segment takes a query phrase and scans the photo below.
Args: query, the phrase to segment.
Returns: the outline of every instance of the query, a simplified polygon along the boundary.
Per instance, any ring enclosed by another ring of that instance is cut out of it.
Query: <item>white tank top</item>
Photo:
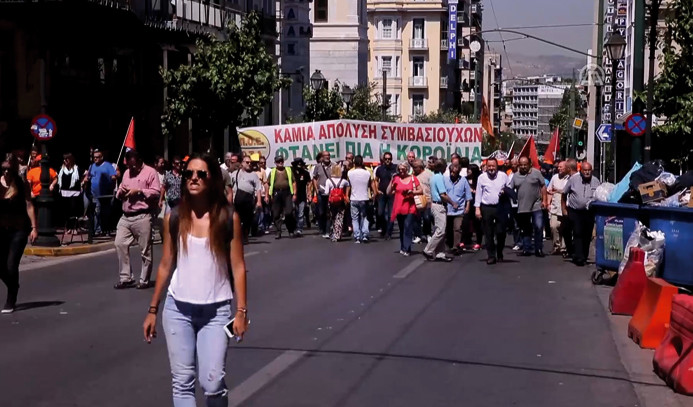
[[[182,237],[178,246],[177,267],[173,274],[168,290],[175,300],[195,304],[211,304],[229,300],[233,298],[227,265],[225,261],[219,261],[210,249],[208,238],[195,237],[188,234],[187,252],[182,249]]]

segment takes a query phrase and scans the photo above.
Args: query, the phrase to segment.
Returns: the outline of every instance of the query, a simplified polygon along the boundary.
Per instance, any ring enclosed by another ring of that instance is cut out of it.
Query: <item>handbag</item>
[[[416,208],[417,210],[421,210],[426,209],[428,205],[428,201],[427,197],[423,194],[421,195],[414,195],[414,199]],[[414,175],[413,180],[414,186],[419,185],[420,185],[420,183],[416,177]]]
[[[241,206],[252,206],[255,199],[255,196],[251,193],[249,193],[240,189],[238,183],[238,178],[241,170],[238,170],[235,179],[235,183],[236,191],[234,195],[234,205],[238,207]]]

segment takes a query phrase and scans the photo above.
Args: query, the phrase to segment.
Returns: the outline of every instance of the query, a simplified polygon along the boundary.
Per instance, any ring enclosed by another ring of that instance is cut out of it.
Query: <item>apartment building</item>
[[[450,5],[447,0],[368,0],[368,37],[369,41],[368,72],[369,80],[377,83],[381,93],[385,94],[390,106],[389,114],[398,117],[405,122],[414,120],[416,116],[434,112],[442,108],[461,109],[460,103],[473,103],[474,97],[478,96],[480,112],[481,88],[475,93],[477,68],[482,77],[481,64],[476,63],[477,55],[471,49],[470,44],[476,39],[473,34],[481,31],[481,6],[478,0],[462,0],[454,3],[458,10],[455,14],[457,30],[453,36],[449,35],[450,19]],[[455,48],[455,58],[449,61],[448,54],[451,47]],[[383,76],[388,78],[384,84]],[[479,53],[480,61],[483,54]]]
[[[310,20],[313,31],[310,40],[310,73],[320,69],[331,87],[335,81],[354,87],[368,82],[367,64],[368,54],[368,46],[366,0],[313,0],[310,12]]]
[[[281,89],[277,95],[278,107],[277,118],[279,124],[285,123],[287,119],[301,115],[305,108],[305,101],[303,95],[303,88],[309,84],[309,78],[311,74],[310,65],[310,44],[313,33],[313,26],[311,20],[311,2],[303,0],[277,0],[277,18],[279,38],[277,45],[277,55],[279,55],[279,64],[282,76],[290,78],[292,82],[288,89]]]
[[[550,120],[559,109],[565,90],[569,88],[568,84],[563,84],[560,77],[550,76],[518,78],[511,81],[512,91],[512,129],[518,137],[534,136],[537,144],[548,144],[551,136]]]
[[[503,103],[502,92],[501,93],[503,80],[502,75],[502,58],[500,54],[496,53],[486,52],[484,58],[482,88],[482,100],[487,104],[494,129],[494,134],[499,134],[501,130],[501,112]]]

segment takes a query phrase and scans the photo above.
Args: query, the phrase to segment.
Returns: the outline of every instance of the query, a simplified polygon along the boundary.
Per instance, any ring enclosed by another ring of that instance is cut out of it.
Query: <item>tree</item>
[[[162,118],[162,130],[165,136],[171,135],[184,119],[192,118],[195,135],[198,139],[210,140],[209,149],[221,149],[220,142],[225,127],[230,127],[231,144],[234,151],[240,151],[236,128],[253,125],[280,88],[286,87],[292,82],[288,79],[280,77],[278,68],[261,35],[260,17],[255,11],[246,15],[240,27],[233,25],[226,32],[226,40],[220,40],[211,36],[197,41],[192,64],[170,70],[160,69],[164,84],[168,90],[165,112]]]
[[[367,85],[359,85],[354,89],[354,93],[349,110],[344,116],[345,119],[361,120],[368,121],[383,121],[383,116],[381,95],[376,93],[376,83],[371,83]],[[385,121],[393,121],[395,119],[386,114]]]
[[[449,110],[439,109],[438,111],[416,116],[413,122],[416,123],[466,123],[471,122],[466,118],[459,113],[453,110]]]
[[[383,121],[382,115],[381,98],[379,94],[375,93],[376,87],[375,83],[364,85],[359,85],[353,88],[354,93],[352,97],[351,105],[347,111],[342,95],[342,84],[337,80],[329,90],[323,89],[318,92],[317,97],[315,91],[309,87],[304,87],[304,97],[306,101],[306,108],[303,114],[303,121],[307,122],[314,121],[345,119],[369,121]],[[386,116],[384,121],[394,121],[394,117]]]
[[[552,132],[557,128],[559,128],[561,146],[568,146],[572,144],[572,140],[570,140],[570,133],[573,123],[573,118],[586,118],[586,112],[582,102],[582,98],[577,88],[571,88],[565,89],[559,109],[552,117],[549,122],[549,125]],[[571,117],[570,111],[571,90],[575,99],[575,115]],[[576,136],[578,131],[576,128],[575,132]]]
[[[664,125],[658,126],[653,142],[661,157],[670,159],[681,167],[686,167],[693,152],[693,141],[691,137],[693,130],[693,0],[679,0],[671,3],[666,23],[666,32],[662,42],[663,52],[660,63],[662,70],[659,76],[654,83],[653,105],[655,114],[665,119]]]
[[[318,121],[337,120],[341,118],[344,104],[341,94],[341,90],[339,82],[335,82],[332,88],[326,89],[322,89],[316,92],[309,86],[304,87],[303,93],[306,104],[303,114],[303,121],[306,122]]]

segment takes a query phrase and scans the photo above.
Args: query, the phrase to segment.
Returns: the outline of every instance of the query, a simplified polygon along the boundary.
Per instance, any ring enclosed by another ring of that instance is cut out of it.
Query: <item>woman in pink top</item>
[[[394,196],[394,201],[391,216],[391,222],[397,220],[400,232],[400,242],[401,248],[400,253],[405,257],[411,255],[411,248],[414,222],[416,218],[416,206],[414,196],[423,194],[421,185],[417,178],[413,175],[409,175],[409,165],[407,162],[399,163],[397,170],[398,174],[394,176],[390,184],[387,189],[387,193]]]

